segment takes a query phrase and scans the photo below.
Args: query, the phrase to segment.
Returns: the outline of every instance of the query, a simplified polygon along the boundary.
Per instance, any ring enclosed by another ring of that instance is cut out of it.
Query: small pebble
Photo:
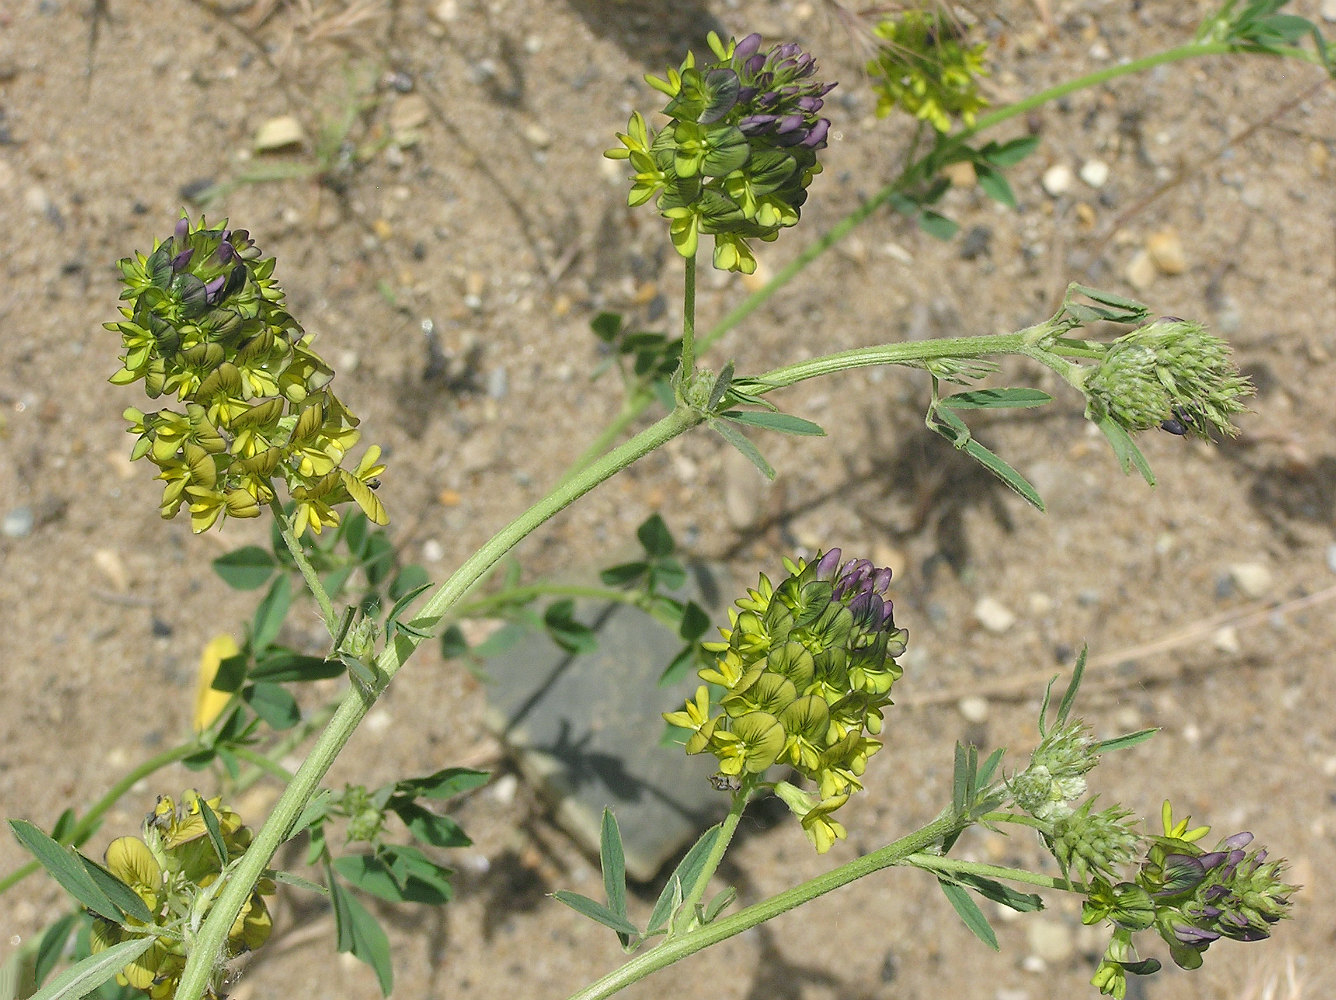
[[[423,541],[421,549],[421,556],[424,562],[429,563],[435,563],[439,562],[444,558],[445,552],[444,545],[438,540],[433,538]]]
[[[1238,654],[1242,649],[1236,629],[1229,625],[1216,631],[1211,637],[1212,645],[1217,651],[1228,654]]]
[[[987,720],[989,712],[989,703],[983,696],[968,696],[961,699],[957,704],[958,711],[966,721],[975,724],[981,724]]]
[[[1031,922],[1026,929],[1027,945],[1031,954],[1053,965],[1060,965],[1070,960],[1075,951],[1073,935],[1071,929],[1064,923],[1056,920],[1039,917]]]
[[[35,185],[28,188],[24,194],[24,202],[29,211],[36,215],[49,216],[55,207],[54,203],[44,188]]]
[[[1067,192],[1071,187],[1074,179],[1071,168],[1064,164],[1056,164],[1043,173],[1041,184],[1046,193],[1053,197],[1057,197]]]
[[[960,258],[967,261],[971,261],[983,256],[989,255],[992,235],[992,231],[989,227],[982,225],[975,225],[969,229],[961,243],[959,254]]]
[[[1271,572],[1265,565],[1258,563],[1241,563],[1230,566],[1228,571],[1231,580],[1241,593],[1250,598],[1255,599],[1267,596],[1272,591],[1273,581]]]
[[[1028,612],[1035,617],[1046,615],[1053,610],[1055,603],[1053,598],[1044,592],[1031,592],[1027,599]]]
[[[521,132],[526,141],[535,147],[541,149],[547,149],[552,144],[552,135],[547,129],[536,123],[528,123],[522,127]]]
[[[1093,188],[1101,188],[1108,180],[1110,169],[1106,163],[1098,159],[1088,161],[1080,167],[1079,175],[1083,182]]]
[[[281,116],[267,120],[258,129],[252,143],[254,149],[259,152],[274,152],[302,145],[305,141],[305,134],[301,124],[295,116]]]
[[[1017,615],[999,601],[992,597],[984,597],[975,604],[973,611],[976,618],[985,629],[991,632],[1000,634],[1007,631],[1016,623]]]
[[[490,789],[493,800],[502,805],[509,805],[514,801],[518,787],[518,780],[513,773],[505,773],[493,782]]]
[[[497,367],[488,373],[487,384],[487,393],[490,398],[499,400],[505,398],[508,392],[508,375],[505,367]]]
[[[1131,259],[1125,269],[1125,277],[1128,282],[1135,290],[1144,291],[1154,282],[1157,270],[1148,252],[1140,249]]]
[[[975,187],[977,180],[977,176],[973,164],[961,161],[944,167],[941,172],[951,183],[953,187],[966,189]]]
[[[1185,252],[1180,237],[1173,229],[1165,229],[1152,234],[1147,240],[1146,250],[1156,270],[1163,274],[1172,276],[1182,274],[1187,268]]]
[[[1322,0],[1320,11],[1322,19],[1329,22],[1336,22],[1336,0]]]
[[[28,536],[34,528],[35,518],[32,508],[24,506],[13,509],[6,513],[0,525],[0,531],[5,537],[16,538],[22,538]]]
[[[406,94],[395,100],[389,116],[390,131],[397,139],[401,139],[410,133],[415,132],[427,123],[430,117],[431,110],[426,98],[419,94]]]
[[[107,548],[97,549],[93,554],[92,562],[115,592],[122,593],[128,592],[130,588],[129,576],[123,561],[115,550]]]

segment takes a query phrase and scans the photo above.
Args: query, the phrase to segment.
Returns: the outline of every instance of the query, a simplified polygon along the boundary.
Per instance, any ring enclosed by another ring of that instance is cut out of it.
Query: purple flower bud
[[[817,579],[824,580],[832,578],[841,558],[841,549],[837,547],[826,552],[818,559],[816,570]]]
[[[746,61],[751,60],[759,50],[762,39],[761,34],[753,32],[738,42],[734,51],[734,57]]]
[[[777,119],[772,115],[760,114],[746,117],[739,122],[738,126],[745,135],[758,135],[766,133],[773,125]]]
[[[178,239],[183,239],[188,235],[189,229],[189,220],[184,217],[177,221],[174,230],[174,238]]]
[[[825,147],[830,125],[828,119],[818,119],[800,145],[810,149],[817,149]]]
[[[1173,930],[1175,938],[1183,944],[1194,947],[1205,946],[1222,937],[1219,933],[1184,924],[1175,924]]]
[[[187,268],[195,250],[189,247],[173,257],[171,261],[171,269],[174,274],[179,274]]]
[[[205,284],[205,301],[213,305],[217,302],[219,294],[225,286],[227,279],[227,275],[219,275]]]

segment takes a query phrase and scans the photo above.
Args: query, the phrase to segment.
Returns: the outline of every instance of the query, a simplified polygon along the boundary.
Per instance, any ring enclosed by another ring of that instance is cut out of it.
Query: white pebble
[[[989,705],[987,700],[980,695],[963,697],[957,704],[958,711],[966,721],[975,724],[980,724],[987,720],[989,712]]]
[[[1258,563],[1241,563],[1230,566],[1228,571],[1230,578],[1239,591],[1249,598],[1256,599],[1267,596],[1272,590],[1273,580],[1271,572],[1265,565]]]
[[[1036,956],[1053,965],[1061,965],[1070,959],[1075,949],[1072,931],[1066,924],[1057,920],[1040,918],[1029,924],[1026,931],[1027,944],[1031,954]]]
[[[1110,172],[1109,166],[1103,161],[1096,159],[1088,161],[1082,165],[1079,174],[1080,178],[1088,185],[1093,188],[1100,188],[1107,182]]]
[[[1044,172],[1041,181],[1042,187],[1051,197],[1057,197],[1065,193],[1071,188],[1073,181],[1073,174],[1071,168],[1064,164],[1056,164]]]
[[[1238,654],[1241,650],[1241,646],[1236,629],[1226,626],[1216,631],[1211,637],[1212,645],[1217,651],[1228,654]]]
[[[514,801],[518,787],[518,778],[513,774],[507,773],[500,776],[491,786],[490,791],[494,800],[502,805],[509,805]]]
[[[976,603],[973,610],[976,618],[985,629],[994,633],[1002,633],[1007,631],[1015,624],[1017,617],[1015,613],[993,597],[984,597]]]

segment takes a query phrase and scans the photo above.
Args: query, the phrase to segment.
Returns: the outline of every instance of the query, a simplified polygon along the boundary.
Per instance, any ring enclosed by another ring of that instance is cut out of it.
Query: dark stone
[[[597,857],[603,808],[612,807],[622,833],[628,876],[641,882],[652,880],[660,867],[727,812],[728,796],[713,789],[709,779],[718,766],[712,755],[687,756],[680,747],[660,745],[665,729],[662,712],[677,710],[700,682],[695,677],[669,688],[658,687],[659,677],[684,645],[675,632],[628,604],[577,601],[574,617],[595,630],[599,646],[591,653],[575,656],[559,648],[545,633],[533,632],[487,663],[487,726],[506,743],[522,773],[554,803],[556,820],[589,852]],[[718,622],[732,593],[718,567],[690,563],[686,588],[673,596],[694,599]]]

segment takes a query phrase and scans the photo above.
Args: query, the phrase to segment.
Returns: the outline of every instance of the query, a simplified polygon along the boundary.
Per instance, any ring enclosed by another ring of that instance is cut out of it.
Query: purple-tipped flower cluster
[[[1254,840],[1250,832],[1240,832],[1222,841],[1214,851],[1197,856],[1175,853],[1165,855],[1162,866],[1168,885],[1153,897],[1174,902],[1173,908],[1161,923],[1166,940],[1200,953],[1221,937],[1242,941],[1257,941],[1269,938],[1271,926],[1286,915],[1289,896],[1295,888],[1278,880],[1282,865],[1268,862],[1265,848],[1249,852],[1244,849]]]
[[[816,116],[823,106],[823,97],[836,86],[812,79],[817,69],[815,59],[795,43],[781,44],[764,53],[760,53],[761,35],[754,33],[739,41],[730,61],[739,78],[738,105],[751,111],[738,121],[738,126],[748,137],[769,136],[781,147],[800,146],[813,150],[825,147],[830,121]]]
[[[1115,883],[1107,871],[1092,875],[1082,921],[1088,924],[1107,919],[1115,928],[1111,942],[1092,980],[1103,995],[1126,996],[1128,975],[1150,975],[1161,967],[1157,959],[1136,959],[1132,934],[1153,928],[1168,946],[1175,965],[1190,970],[1201,968],[1208,946],[1222,938],[1253,942],[1268,938],[1273,925],[1289,914],[1289,898],[1298,888],[1283,881],[1284,861],[1269,861],[1266,849],[1246,850],[1254,838],[1250,832],[1240,832],[1221,840],[1211,852],[1203,851],[1194,843],[1209,834],[1209,826],[1189,830],[1187,819],[1173,824],[1169,804],[1165,804],[1165,836],[1156,836],[1132,879]]]
[[[714,267],[752,274],[757,264],[748,240],[774,241],[782,228],[796,225],[809,183],[820,170],[816,152],[825,147],[831,123],[820,116],[824,97],[835,86],[815,80],[816,60],[792,42],[762,50],[759,33],[725,44],[714,33],[708,37],[716,61],[698,68],[690,52],[679,70],[669,70],[665,79],[647,76],[647,82],[671,98],[662,111],[672,121],[656,133],[638,112],[632,114],[627,133],[617,135],[623,146],[605,152],[611,158],[628,160],[635,172],[629,203],[632,207],[652,200],[669,224],[671,241],[683,257],[695,257],[701,233],[715,237]]]
[[[879,750],[884,708],[891,704],[890,690],[902,672],[895,660],[906,648],[908,632],[895,626],[888,593],[892,573],[860,558],[841,563],[841,552],[835,548],[810,563],[784,561],[788,575],[774,586],[766,576],[730,612],[730,627],[721,630],[723,641],[704,645],[717,656],[714,665],[698,672],[703,683],[682,711],[667,714],[667,721],[688,731],[687,753],[709,752],[718,758],[722,774],[756,783],[772,764],[786,765],[818,786],[815,796],[783,781],[772,786],[800,819],[807,835],[821,853],[846,833],[831,815],[857,790],[868,759]]]
[[[358,441],[357,419],[329,389],[334,372],[312,348],[311,339],[283,306],[284,294],[273,278],[275,259],[264,258],[247,231],[180,219],[171,236],[147,255],[137,254],[119,261],[125,286],[120,321],[105,325],[121,335],[123,368],[110,379],[119,386],[141,381],[150,399],[175,397],[185,409],[125,410],[137,440],[131,458],[147,457],[159,470],[165,485],[160,512],[169,519],[187,507],[194,531],[202,531],[228,517],[255,517],[276,498],[275,483],[282,480],[296,506],[297,533],[339,523],[338,506],[354,501],[373,522],[385,524],[387,513],[373,491],[381,470],[378,448],[369,449],[354,470],[343,465],[350,448]]]
[[[869,559],[853,559],[844,564],[837,574],[833,574],[834,584],[833,599],[846,603],[856,623],[862,628],[880,630],[887,628],[894,629],[892,602],[886,597],[893,573],[889,568],[878,568]],[[834,557],[831,565],[837,564],[842,552],[837,548],[826,554],[818,564],[818,578],[822,578],[822,566]]]

